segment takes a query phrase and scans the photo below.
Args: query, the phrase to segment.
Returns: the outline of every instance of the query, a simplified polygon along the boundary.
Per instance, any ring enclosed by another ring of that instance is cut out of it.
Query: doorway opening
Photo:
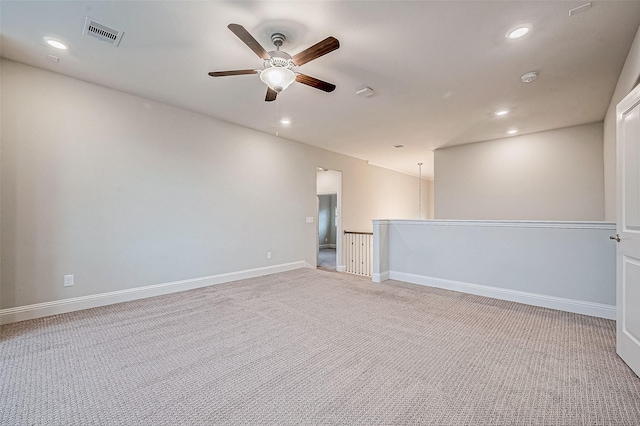
[[[336,257],[337,226],[336,222],[337,216],[337,193],[332,194],[318,194],[318,259],[317,266],[319,269],[335,271],[337,266]]]
[[[331,170],[321,167],[317,167],[317,189],[316,193],[318,198],[317,227],[316,249],[317,253],[317,268],[328,271],[336,271],[341,272],[345,270],[344,266],[341,261],[342,255],[341,187],[342,175],[340,171]]]

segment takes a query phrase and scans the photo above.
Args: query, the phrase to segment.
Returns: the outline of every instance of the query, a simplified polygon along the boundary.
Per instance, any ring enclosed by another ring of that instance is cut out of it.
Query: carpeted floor
[[[322,270],[336,272],[336,249],[330,248],[324,249],[319,249],[318,259],[318,263],[317,267]]]
[[[640,425],[640,381],[615,354],[615,324],[611,321],[397,282],[378,284],[357,276],[304,269],[270,276],[3,326],[0,341],[0,425],[294,425],[401,425],[418,424],[453,425]]]

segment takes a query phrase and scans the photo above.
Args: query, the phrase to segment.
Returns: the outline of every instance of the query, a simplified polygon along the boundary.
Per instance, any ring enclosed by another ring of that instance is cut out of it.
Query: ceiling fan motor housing
[[[283,44],[286,40],[286,37],[281,33],[274,33],[273,35],[272,33],[271,39],[274,45],[279,49]]]
[[[295,65],[292,60],[291,56],[285,52],[279,51],[273,51],[269,52],[270,57],[271,55],[270,59],[264,60],[264,68],[277,67],[281,67],[290,69],[294,67]]]

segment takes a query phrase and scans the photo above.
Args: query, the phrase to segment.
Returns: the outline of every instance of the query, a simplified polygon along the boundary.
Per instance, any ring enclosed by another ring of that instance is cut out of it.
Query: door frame
[[[626,207],[626,193],[633,192],[637,194],[640,190],[640,183],[635,179],[631,179],[634,185],[631,189],[626,186],[630,182],[626,178],[627,173],[625,160],[627,151],[625,118],[634,108],[640,115],[640,86],[636,86],[616,107],[616,149],[617,153],[616,214],[616,229],[617,235],[610,238],[617,240],[616,264],[616,309],[617,313],[616,330],[616,351],[625,363],[640,377],[640,339],[638,335],[633,335],[640,332],[640,324],[633,324],[639,328],[632,333],[626,327],[628,317],[635,317],[640,309],[637,305],[633,306],[634,310],[632,315],[628,315],[629,310],[626,301],[626,291],[627,265],[639,265],[631,260],[640,258],[640,231],[627,228]],[[635,156],[637,164],[633,167],[636,171],[640,169],[640,159]],[[640,153],[640,134],[638,134],[637,148]],[[636,125],[640,127],[640,117],[636,117]]]

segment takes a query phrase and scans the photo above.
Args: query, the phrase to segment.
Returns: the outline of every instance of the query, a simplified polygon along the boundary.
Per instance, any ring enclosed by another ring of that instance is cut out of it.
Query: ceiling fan
[[[243,26],[236,24],[231,24],[227,27],[263,60],[263,70],[255,69],[209,72],[210,76],[215,77],[252,74],[259,74],[262,81],[268,86],[265,101],[274,101],[279,93],[286,89],[290,84],[296,81],[326,92],[331,92],[336,89],[335,85],[301,73],[293,69],[333,51],[340,47],[339,41],[333,37],[329,37],[293,56],[279,49],[287,39],[280,33],[272,33],[271,40],[276,47],[275,51],[267,52]]]

